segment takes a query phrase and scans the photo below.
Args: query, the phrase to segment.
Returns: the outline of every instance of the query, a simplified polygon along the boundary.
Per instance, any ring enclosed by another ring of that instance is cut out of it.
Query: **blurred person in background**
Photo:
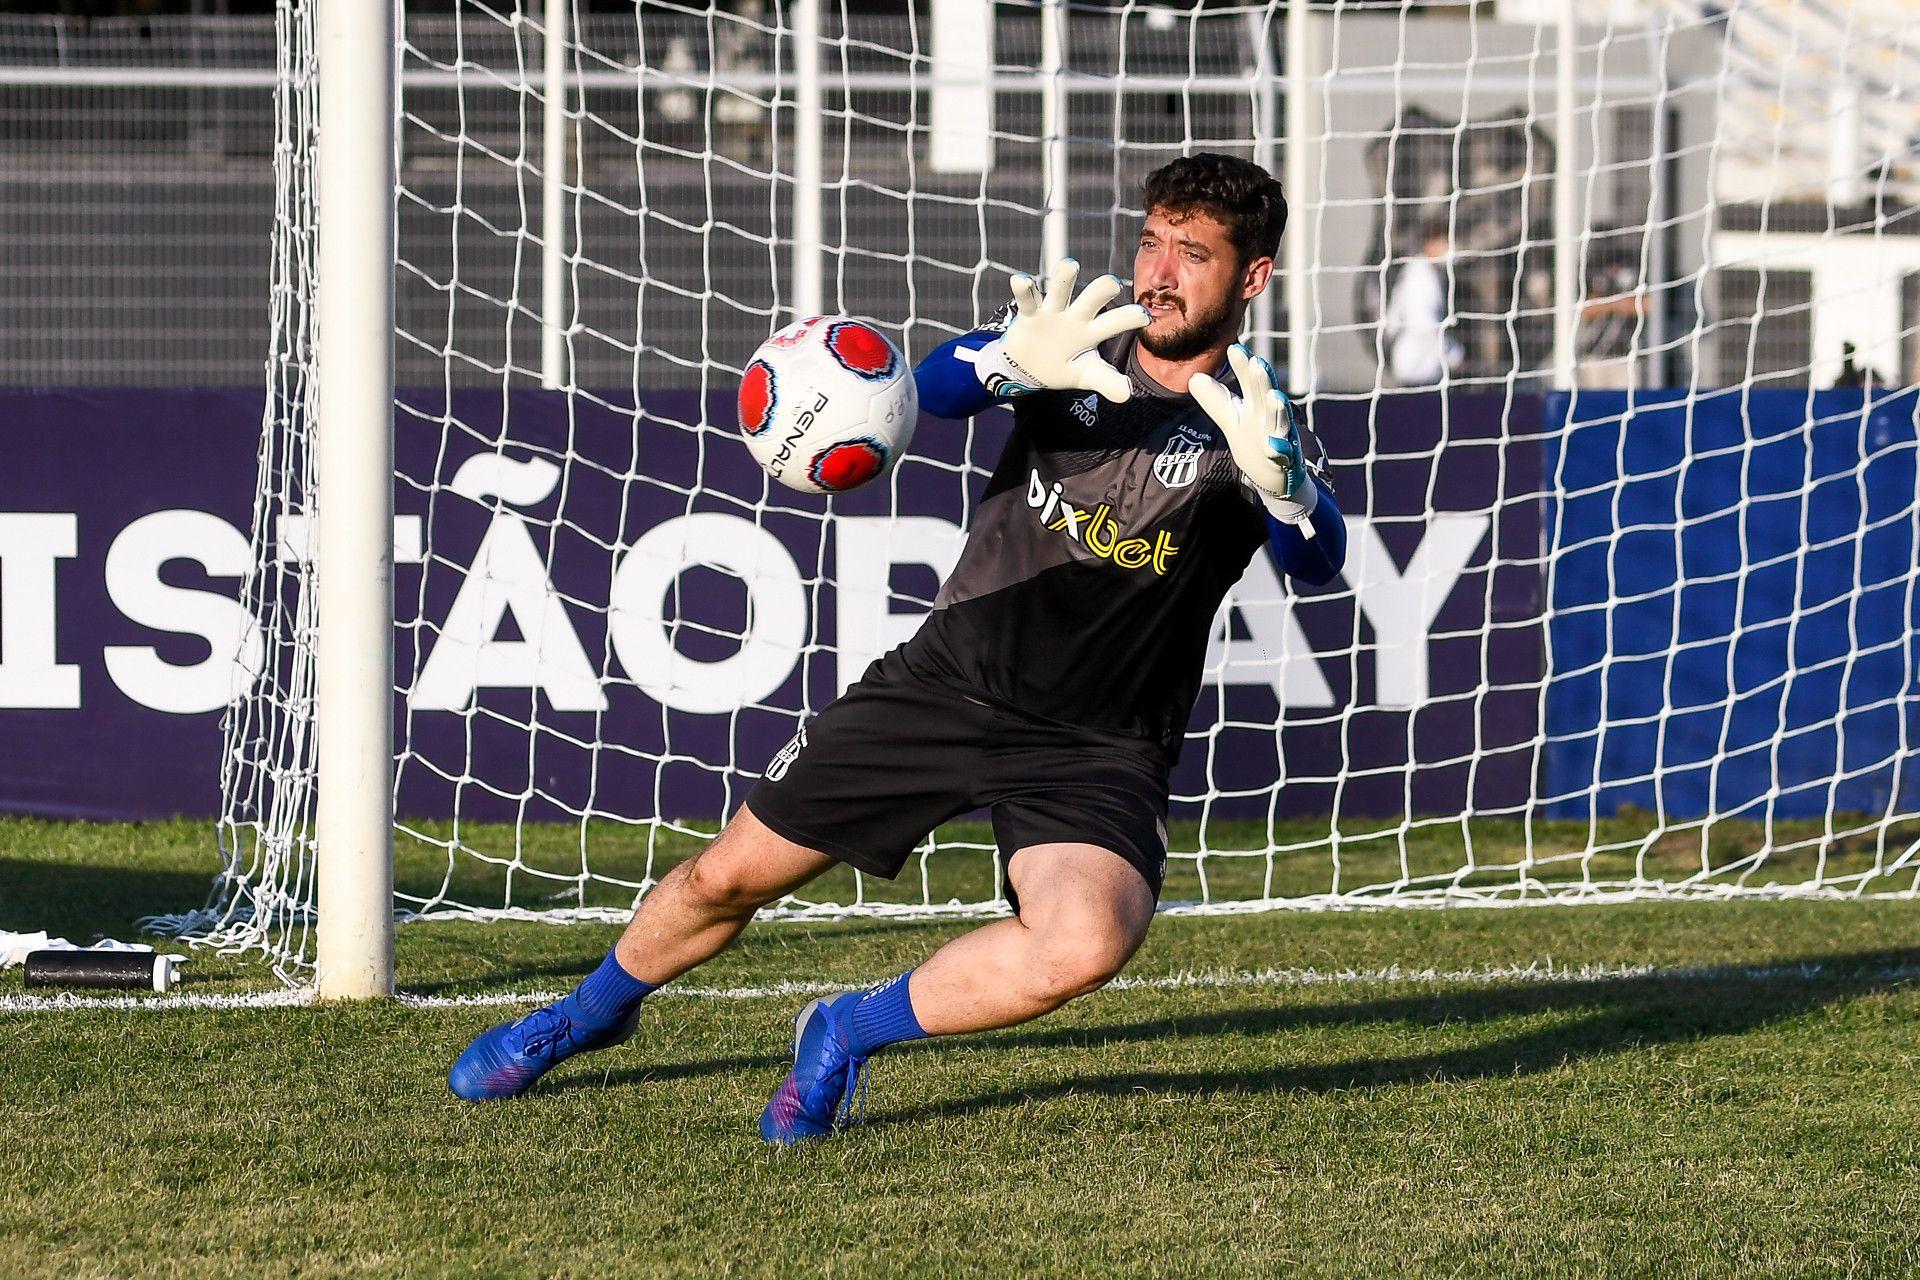
[[[1410,259],[1402,266],[1389,295],[1383,321],[1388,351],[1388,371],[1395,385],[1402,387],[1427,387],[1439,384],[1447,373],[1459,370],[1464,356],[1463,348],[1450,331],[1453,324],[1445,269],[1451,256],[1451,240],[1444,227],[1434,226],[1424,238],[1422,255]]]
[[[1870,366],[1863,365],[1858,362],[1858,347],[1853,342],[1842,342],[1842,363],[1832,384],[1833,389],[1863,388],[1867,389],[1892,387],[1893,383],[1885,374]]]
[[[1578,381],[1579,386],[1601,389],[1628,389],[1645,383],[1641,374],[1646,365],[1648,336],[1641,323],[1648,309],[1639,265],[1641,228],[1595,228],[1586,251],[1586,287],[1577,331]]]

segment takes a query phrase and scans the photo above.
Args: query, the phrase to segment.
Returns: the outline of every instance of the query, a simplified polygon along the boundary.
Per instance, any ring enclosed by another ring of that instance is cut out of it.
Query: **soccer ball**
[[[837,493],[860,487],[884,473],[908,447],[918,417],[917,394],[911,371],[901,353],[882,333],[858,320],[836,316],[816,316],[797,321],[767,339],[755,352],[742,378],[738,396],[738,421],[749,450],[768,474],[785,486],[806,493]]]

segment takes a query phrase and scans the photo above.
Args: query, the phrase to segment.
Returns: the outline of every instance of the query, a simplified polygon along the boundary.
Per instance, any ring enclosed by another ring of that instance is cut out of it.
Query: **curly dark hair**
[[[1276,254],[1287,219],[1287,206],[1281,183],[1257,164],[1226,154],[1203,152],[1177,158],[1147,175],[1142,188],[1143,208],[1148,211],[1162,210],[1178,218],[1204,212],[1222,223],[1242,263]]]

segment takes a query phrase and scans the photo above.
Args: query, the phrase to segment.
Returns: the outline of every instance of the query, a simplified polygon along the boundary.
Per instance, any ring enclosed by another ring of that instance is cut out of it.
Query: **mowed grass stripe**
[[[789,1007],[774,1001],[662,1003],[627,1049],[569,1064],[525,1100],[474,1109],[444,1094],[445,1064],[485,1018],[470,1010],[395,1006],[197,1014],[158,1020],[13,1018],[7,1141],[21,1173],[0,1212],[0,1233],[21,1244],[24,1274],[730,1274],[1256,1274],[1283,1267],[1306,1275],[1830,1275],[1808,1259],[1848,1261],[1839,1274],[1904,1274],[1912,1219],[1898,1210],[1915,1169],[1912,1069],[1920,1054],[1913,990],[1860,978],[1745,985],[1627,981],[1379,993],[1317,986],[1278,1001],[1219,987],[1106,992],[1042,1024],[900,1053],[879,1061],[865,1128],[787,1158],[763,1150],[750,1124],[783,1069]]]
[[[1920,903],[1800,901],[1629,905],[1557,910],[1292,914],[1159,920],[1124,984],[1022,1028],[909,1048],[877,1059],[864,1127],[784,1156],[762,1147],[752,1122],[786,1068],[792,1014],[806,996],[655,1000],[630,1045],[566,1064],[525,1099],[475,1108],[446,1093],[445,1071],[471,1036],[510,1011],[458,999],[528,1001],[585,973],[617,936],[613,925],[413,924],[399,930],[400,983],[426,1001],[331,1007],[111,1010],[80,1016],[0,1011],[0,1144],[10,1163],[0,1222],[0,1276],[748,1276],[1911,1277],[1920,1271]],[[39,865],[32,849],[14,850],[0,928],[45,928],[39,909],[58,903],[75,941],[118,929],[153,888],[203,892],[207,843],[76,825],[42,830],[59,849],[47,881],[15,890]],[[686,984],[723,991],[870,984],[917,962],[965,925],[864,921],[758,928]],[[190,991],[251,997],[277,985],[258,960],[203,956]],[[22,994],[17,973],[0,974],[0,996]],[[1194,980],[1290,974],[1251,985]],[[112,892],[121,865],[141,892]]]

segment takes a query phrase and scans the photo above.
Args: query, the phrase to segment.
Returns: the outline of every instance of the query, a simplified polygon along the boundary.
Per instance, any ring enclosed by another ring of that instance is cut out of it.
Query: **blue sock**
[[[926,1036],[913,1011],[909,993],[910,969],[889,982],[862,995],[851,1012],[851,1046],[857,1055],[864,1057],[885,1046]]]
[[[656,984],[651,984],[631,976],[619,963],[614,952],[610,952],[601,965],[577,986],[575,990],[557,1004],[578,1025],[587,1029],[610,1029],[631,1017],[646,996],[656,989]]]

